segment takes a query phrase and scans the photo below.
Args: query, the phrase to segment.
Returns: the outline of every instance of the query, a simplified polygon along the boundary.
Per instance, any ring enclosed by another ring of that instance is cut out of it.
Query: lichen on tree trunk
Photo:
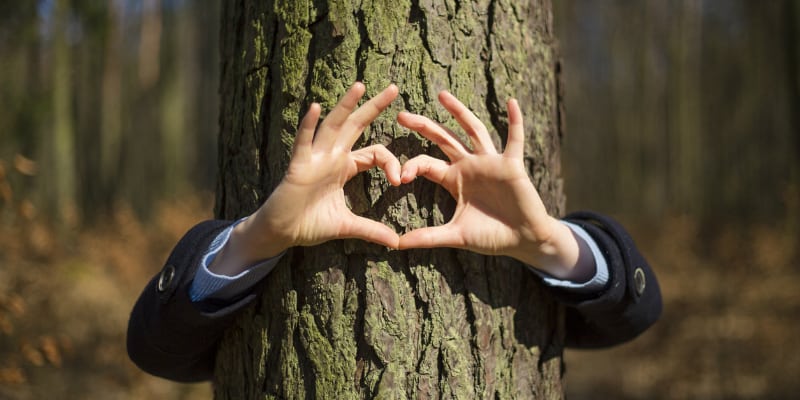
[[[448,89],[494,128],[497,147],[505,141],[506,124],[505,101],[512,96],[520,100],[527,128],[526,165],[550,212],[559,215],[564,207],[559,172],[559,121],[555,49],[549,1],[479,0],[239,1],[223,4],[220,161],[216,216],[231,219],[247,215],[260,205],[284,175],[298,120],[313,100],[329,111],[354,80],[365,82],[368,97],[394,82],[400,87],[400,98],[367,129],[356,146],[383,143],[402,160],[424,153],[444,157],[434,145],[395,123],[395,115],[403,109],[429,116],[459,131],[456,124],[436,101],[438,91]],[[526,268],[513,260],[448,249],[394,251],[356,240],[338,240],[314,247],[290,249],[263,283],[264,294],[228,331],[217,357],[215,392],[218,399],[267,398],[426,398],[561,398],[562,319],[560,309]],[[357,213],[383,222],[402,233],[415,228],[446,223],[453,211],[454,201],[445,190],[421,179],[395,189],[378,170],[371,170],[354,178],[345,188],[351,208]]]

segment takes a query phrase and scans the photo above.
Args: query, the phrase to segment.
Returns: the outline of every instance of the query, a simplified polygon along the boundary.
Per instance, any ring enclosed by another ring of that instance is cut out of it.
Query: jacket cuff
[[[660,316],[662,309],[660,289],[654,273],[647,262],[637,249],[632,239],[624,228],[612,219],[596,213],[581,212],[568,215],[567,220],[582,227],[594,238],[609,265],[609,281],[604,289],[594,294],[571,293],[561,290],[554,291],[557,298],[566,305],[574,309],[578,313],[568,313],[567,324],[591,327],[585,334],[577,333],[569,345],[577,347],[601,347],[630,340],[651,326]]]

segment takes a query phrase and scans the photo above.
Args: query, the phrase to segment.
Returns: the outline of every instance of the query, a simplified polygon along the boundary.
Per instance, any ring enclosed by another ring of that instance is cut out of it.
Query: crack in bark
[[[363,9],[359,9],[356,14],[356,22],[360,39],[360,43],[355,55],[356,71],[356,80],[362,82],[364,79],[364,75],[366,68],[366,59],[363,53],[375,46],[371,41],[367,29],[365,19],[365,14]]]
[[[444,388],[449,386],[446,381],[447,375],[446,377],[445,370],[446,370],[443,352],[441,346],[438,349],[437,360],[438,380],[439,398],[444,398],[445,395]]]
[[[486,278],[488,287],[489,275],[486,270],[486,264],[490,261],[488,257],[481,256],[463,253],[458,253],[463,256],[458,258],[464,290],[465,314],[471,337],[469,341],[471,353],[474,362],[473,377],[473,383],[476,393],[481,392],[485,387],[485,381],[482,376],[483,368],[484,364],[478,342],[478,334],[477,319],[474,302],[470,295],[471,292],[467,280],[469,275],[464,270],[465,266],[469,266],[468,260],[473,257],[482,261],[477,263],[484,272],[483,274]]]
[[[356,316],[354,330],[354,336],[356,344],[356,356],[357,360],[363,360],[364,364],[363,369],[358,367],[356,369],[357,375],[360,371],[360,376],[355,377],[354,382],[358,382],[364,389],[369,387],[366,379],[369,371],[373,368],[383,368],[384,366],[374,349],[367,341],[367,337],[365,329],[365,315],[367,308],[366,293],[367,295],[366,280],[366,275],[364,269],[360,268],[350,274],[350,267],[347,271],[346,279],[352,279],[356,282],[358,306],[356,310]],[[364,260],[353,261],[353,257],[364,257],[361,255],[348,255],[347,260],[348,266],[354,262],[360,262]]]
[[[253,67],[249,68],[245,73],[246,76],[249,77],[254,74],[260,71],[261,70],[266,69],[268,74],[270,69],[269,66],[270,62],[268,61]]]
[[[434,53],[431,48],[428,36],[429,33],[428,28],[428,22],[427,17],[418,0],[411,0],[411,4],[409,14],[409,23],[416,23],[419,28],[419,34],[423,47],[429,56],[429,57],[434,64],[444,67],[448,67],[437,60]],[[420,76],[424,82],[424,74],[420,74]]]
[[[295,328],[292,335],[294,351],[296,352],[299,368],[301,375],[297,380],[301,380],[306,392],[306,398],[317,398],[316,391],[315,377],[313,364],[309,358],[308,353],[302,343],[300,329],[300,321]],[[298,297],[298,307],[299,305],[299,295]]]
[[[275,98],[280,89],[280,85],[273,85],[269,84],[273,89],[269,98],[265,95],[263,103],[269,103],[262,114],[264,119],[262,123],[264,128],[263,136],[262,140],[263,148],[259,155],[259,164],[266,167],[259,169],[259,174],[258,178],[260,182],[271,182],[268,175],[271,168],[267,168],[267,155],[269,154],[268,137],[273,115],[281,115],[281,113],[276,113],[277,102],[266,100]],[[278,45],[278,35],[279,29],[275,14],[271,11],[267,18],[267,23],[272,22],[271,41],[269,50],[267,63],[271,64],[270,71],[264,76],[271,82],[280,82],[280,68],[281,58],[277,56],[275,50]],[[275,187],[261,188],[266,189],[270,194]]]
[[[300,116],[304,115],[310,103],[308,101],[311,94],[311,86],[313,77],[314,65],[316,60],[318,44],[315,38],[317,38],[321,20],[318,20],[305,27],[310,34],[309,45],[306,58],[306,76],[304,84],[306,101],[301,103],[301,107],[297,114]]]
[[[475,365],[473,372],[473,383],[476,393],[482,392],[485,387],[485,380],[482,375],[484,364],[481,355],[481,350],[478,343],[478,329],[476,325],[477,319],[475,309],[475,305],[470,295],[470,291],[465,290],[465,310],[467,322],[470,328],[471,340],[469,341],[473,360]]]
[[[326,27],[326,23],[330,23],[327,19],[330,11],[326,8],[321,8],[327,6],[323,1],[319,6],[315,0],[313,4],[318,12],[314,20],[310,21],[305,29],[310,33],[309,46],[306,58],[307,73],[304,85],[305,91],[306,101],[302,103],[298,115],[303,116],[307,111],[311,101],[314,101],[310,97],[312,94],[312,83],[314,75],[314,66],[316,61],[320,59],[317,49],[322,48],[322,41],[319,37],[327,40],[331,38],[331,32],[327,32],[327,36],[322,30]]]
[[[556,94],[556,121],[557,133],[559,141],[563,139],[566,133],[565,102],[565,89],[563,81],[562,66],[561,60],[560,59],[556,61],[554,68],[555,72]]]
[[[490,117],[490,122],[500,138],[504,149],[507,142],[507,129],[503,129],[503,124],[499,116],[504,113],[498,98],[491,67],[494,60],[494,54],[492,41],[494,34],[494,22],[497,4],[497,0],[491,0],[488,6],[486,41],[486,48],[487,58],[484,70],[485,77],[487,84],[487,94],[485,100],[485,105]]]

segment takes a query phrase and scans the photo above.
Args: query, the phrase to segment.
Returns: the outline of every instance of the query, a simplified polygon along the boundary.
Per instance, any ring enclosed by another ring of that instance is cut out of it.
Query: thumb
[[[340,233],[340,238],[355,238],[383,245],[390,248],[397,249],[399,244],[399,237],[392,229],[377,221],[351,214],[345,222],[344,226]]]
[[[455,227],[450,224],[439,226],[422,228],[414,230],[403,235],[399,239],[399,249],[422,248],[447,247],[458,248],[463,248],[464,244],[463,238]]]

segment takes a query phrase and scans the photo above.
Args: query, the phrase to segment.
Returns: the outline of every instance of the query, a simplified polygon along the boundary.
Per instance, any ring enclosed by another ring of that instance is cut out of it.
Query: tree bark
[[[250,214],[267,198],[284,174],[298,121],[313,100],[329,111],[354,80],[364,81],[369,97],[394,81],[402,95],[363,135],[356,147],[383,143],[402,160],[424,153],[445,158],[433,144],[402,128],[393,119],[403,108],[439,120],[461,134],[455,122],[435,100],[439,90],[449,89],[494,130],[498,148],[506,139],[506,99],[517,97],[523,109],[527,131],[526,166],[551,214],[563,212],[559,151],[561,132],[556,58],[550,1],[479,0],[239,1],[223,3],[219,179],[216,216],[231,219]],[[265,280],[264,295],[228,330],[217,357],[215,394],[218,399],[267,398],[460,398],[561,398],[562,312],[527,268],[514,260],[449,249],[393,251],[361,241],[341,240],[310,248],[292,248]],[[421,179],[399,188],[390,187],[381,173],[374,169],[354,178],[345,188],[353,212],[381,221],[402,233],[416,228],[447,223],[454,209],[455,202],[444,189]]]

